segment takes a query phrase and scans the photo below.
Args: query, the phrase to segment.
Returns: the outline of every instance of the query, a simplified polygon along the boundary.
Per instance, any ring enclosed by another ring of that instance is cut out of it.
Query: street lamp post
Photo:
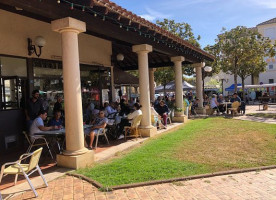
[[[225,76],[219,76],[221,77],[217,76],[215,78],[219,84],[220,80],[221,81],[222,93],[224,96],[223,82],[225,81],[226,84],[228,81],[227,77],[226,79]]]
[[[207,72],[208,73],[212,71],[212,67],[210,66],[205,66],[202,70],[202,76],[203,90],[203,99],[204,97],[205,91],[204,93],[205,89],[204,91],[205,87],[204,89],[205,85],[205,84],[204,80]]]

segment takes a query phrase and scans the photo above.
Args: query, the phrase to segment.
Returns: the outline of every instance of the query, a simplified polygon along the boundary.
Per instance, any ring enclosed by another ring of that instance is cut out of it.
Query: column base
[[[85,153],[84,154],[71,156],[60,154],[57,155],[57,165],[63,167],[69,168],[76,169],[84,168],[93,164],[94,162],[94,151],[90,150]]]
[[[153,127],[145,128],[139,128],[139,131],[143,138],[144,137],[152,137],[157,134],[157,128],[152,126]]]
[[[197,114],[207,115],[206,114],[206,109],[204,108],[196,108],[195,110]]]
[[[174,116],[172,119],[173,122],[178,122],[183,123],[187,122],[188,118],[186,115],[181,115],[183,116]]]

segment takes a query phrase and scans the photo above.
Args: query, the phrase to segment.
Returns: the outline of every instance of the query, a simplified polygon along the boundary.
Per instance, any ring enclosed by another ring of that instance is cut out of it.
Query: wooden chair
[[[134,137],[133,136],[137,138],[138,138],[139,134],[141,138],[141,135],[138,130],[138,125],[139,127],[142,117],[142,115],[138,115],[133,121],[131,126],[126,126],[124,127],[125,135],[125,139],[126,141],[126,137]],[[128,136],[127,135],[128,132],[130,132],[130,135]]]
[[[1,184],[2,177],[8,175],[8,174],[12,174],[15,175],[15,179],[14,184],[14,186],[17,182],[18,175],[25,175],[23,176],[27,179],[28,183],[30,186],[36,197],[39,195],[37,193],[29,178],[30,175],[35,172],[38,171],[38,172],[42,178],[46,186],[48,186],[47,181],[46,181],[40,168],[38,165],[39,160],[41,155],[42,149],[42,147],[32,153],[24,154],[20,156],[19,160],[18,160],[14,162],[4,163],[6,164],[2,165],[0,177],[0,182]],[[29,164],[21,164],[21,160],[25,160],[28,158],[30,157],[30,159]]]
[[[231,108],[228,108],[227,112],[230,111],[231,111],[232,116],[233,116],[238,113],[239,105],[240,107],[240,102],[236,101],[234,103],[233,101]]]
[[[42,146],[46,146],[52,159],[54,159],[51,151],[49,147],[49,143],[47,142],[46,138],[45,138],[42,136],[36,136],[38,137],[34,136],[32,138],[32,142],[28,135],[24,130],[23,133],[25,137],[29,144],[29,146],[26,153],[30,153],[30,152],[33,147]]]

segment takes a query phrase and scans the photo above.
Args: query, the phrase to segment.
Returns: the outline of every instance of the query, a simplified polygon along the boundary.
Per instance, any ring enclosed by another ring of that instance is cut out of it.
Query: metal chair
[[[47,148],[52,159],[54,159],[51,151],[49,147],[49,143],[47,142],[46,138],[45,138],[42,136],[33,136],[32,135],[31,140],[28,135],[24,130],[23,133],[25,137],[29,144],[29,146],[26,153],[30,153],[30,152],[33,147],[42,146],[47,146]],[[39,143],[36,141],[40,141]]]
[[[42,178],[46,186],[48,186],[47,181],[46,181],[40,168],[38,165],[39,160],[41,155],[42,149],[42,147],[32,153],[24,154],[20,156],[19,160],[18,160],[14,162],[4,163],[6,164],[2,165],[0,177],[0,182],[1,184],[2,177],[8,175],[8,174],[12,174],[15,175],[15,179],[14,184],[14,186],[17,182],[18,175],[22,175],[27,179],[28,183],[30,186],[36,197],[38,197],[38,195],[36,191],[29,178],[30,175],[37,171],[39,171],[38,172]],[[25,160],[28,158],[30,157],[30,161],[29,164],[21,164],[21,160]]]
[[[126,126],[124,127],[125,135],[125,139],[126,141],[126,137],[130,137],[131,137],[135,136],[136,138],[137,139],[140,134],[140,137],[142,137],[138,130],[138,125],[139,127],[142,117],[142,115],[137,115],[139,116],[135,117],[133,121],[131,126]],[[128,132],[130,132],[130,135],[128,136],[127,135]]]

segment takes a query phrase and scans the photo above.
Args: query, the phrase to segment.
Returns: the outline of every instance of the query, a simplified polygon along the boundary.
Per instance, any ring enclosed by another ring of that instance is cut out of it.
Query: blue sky
[[[214,44],[215,39],[223,27],[224,27],[228,30],[237,26],[240,25],[248,27],[254,27],[258,24],[265,21],[276,17],[276,0],[112,0],[117,4],[130,11],[152,22],[166,18],[173,19],[177,22],[184,22],[189,23],[192,27],[194,34],[201,36],[200,45],[204,47],[209,44]]]

